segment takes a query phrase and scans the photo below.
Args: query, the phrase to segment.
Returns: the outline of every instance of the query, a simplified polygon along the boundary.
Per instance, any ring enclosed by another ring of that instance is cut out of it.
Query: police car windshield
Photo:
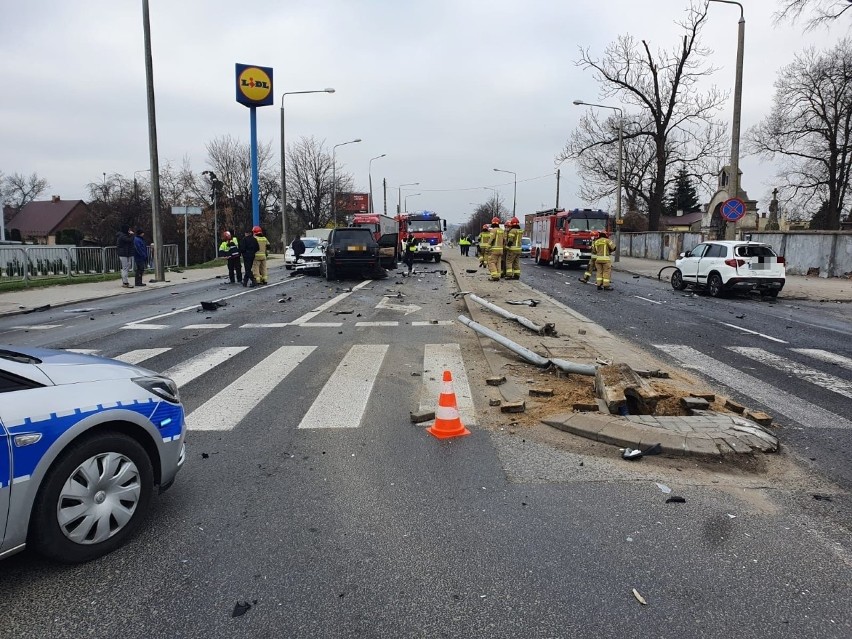
[[[414,220],[408,222],[408,230],[412,232],[441,232],[442,230],[440,220]]]

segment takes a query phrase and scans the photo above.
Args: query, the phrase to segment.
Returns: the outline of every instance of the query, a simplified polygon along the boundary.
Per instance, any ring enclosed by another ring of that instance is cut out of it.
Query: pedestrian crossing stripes
[[[442,391],[443,370],[449,370],[452,375],[459,414],[464,425],[476,425],[476,413],[470,388],[459,344],[452,343],[448,344],[427,344],[425,348],[423,368],[424,374],[420,400],[420,410],[428,410],[435,407],[435,400]]]
[[[852,382],[838,378],[832,375],[811,368],[760,348],[740,347],[729,347],[730,350],[758,362],[770,365],[780,370],[799,377],[807,381],[818,385],[831,391],[852,399]]]
[[[803,426],[834,429],[852,429],[852,422],[844,418],[771,385],[688,346],[676,344],[656,344],[655,347],[680,362],[686,367],[694,370],[769,407],[778,414],[782,415]]]
[[[847,369],[852,370],[852,359],[827,351],[819,349],[813,349],[793,348],[792,351],[802,354],[827,363],[835,364]]]
[[[308,320],[312,319],[324,311],[312,311],[290,322],[248,323],[237,325],[240,329],[277,329],[289,327],[324,328],[339,328],[343,326],[344,322],[313,322]],[[136,330],[147,331],[175,329],[184,330],[220,330],[232,327],[231,323],[201,323],[175,327],[163,324],[129,323],[120,327],[124,330]],[[389,320],[379,320],[375,321],[361,321],[354,323],[358,327],[391,327],[408,326],[417,327],[440,326],[450,326],[454,324],[455,320],[441,320],[413,321],[408,324],[399,321]],[[26,330],[46,330],[64,328],[62,324],[49,324],[45,325],[23,326],[14,326],[13,329]],[[80,349],[84,351],[88,349]]]
[[[179,388],[234,356],[247,349],[246,345],[238,347],[223,347],[210,349],[188,360],[165,371],[164,374],[169,377],[177,384]]]
[[[130,364],[136,365],[146,360],[157,356],[170,350],[170,348],[154,348],[150,349],[143,349],[133,350],[123,354],[117,355],[114,359]],[[97,351],[92,352],[96,353]]]

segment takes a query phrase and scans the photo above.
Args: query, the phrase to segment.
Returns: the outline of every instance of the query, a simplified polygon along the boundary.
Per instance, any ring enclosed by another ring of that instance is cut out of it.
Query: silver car
[[[50,559],[66,563],[85,562],[115,550],[139,529],[154,492],[168,489],[185,460],[185,422],[176,384],[170,379],[143,368],[100,357],[46,349],[9,347],[0,350],[0,527],[0,559],[30,546]]]

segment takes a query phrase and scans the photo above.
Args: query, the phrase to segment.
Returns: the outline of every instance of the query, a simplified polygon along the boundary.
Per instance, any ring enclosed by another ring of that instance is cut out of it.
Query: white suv
[[[690,251],[680,254],[680,258],[675,262],[676,268],[671,277],[671,285],[676,290],[682,290],[689,286],[705,289],[714,297],[722,296],[727,291],[756,290],[765,295],[776,297],[784,286],[786,277],[784,258],[776,254],[769,244],[743,241],[707,241],[698,245]]]

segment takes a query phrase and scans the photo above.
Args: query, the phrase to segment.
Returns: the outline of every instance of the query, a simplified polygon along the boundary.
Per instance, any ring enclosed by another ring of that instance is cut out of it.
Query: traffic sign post
[[[184,215],[184,256],[185,268],[188,268],[188,225],[187,220],[189,215],[202,215],[202,208],[197,206],[171,206],[171,213],[174,215]]]
[[[727,222],[735,222],[741,219],[746,214],[746,207],[744,201],[738,198],[730,198],[722,203],[721,208],[721,215]]]
[[[260,222],[259,215],[259,191],[256,107],[273,105],[273,68],[236,63],[235,67],[236,83],[236,101],[250,109],[250,150],[252,193],[252,218],[254,226],[258,226]]]

